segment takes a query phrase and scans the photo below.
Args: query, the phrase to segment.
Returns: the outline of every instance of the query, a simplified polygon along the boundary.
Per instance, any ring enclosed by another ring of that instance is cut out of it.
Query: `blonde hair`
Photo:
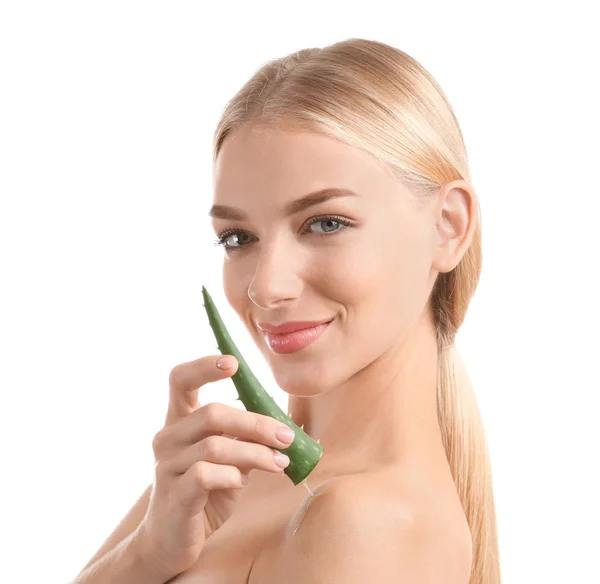
[[[244,126],[255,130],[274,128],[310,131],[331,137],[369,153],[388,167],[418,201],[433,196],[447,182],[461,178],[471,183],[466,150],[461,130],[449,101],[430,73],[414,59],[401,50],[377,41],[352,38],[321,48],[308,48],[264,63],[226,105],[214,134],[214,163],[227,136]],[[471,384],[454,345],[455,335],[463,321],[481,273],[481,212],[471,245],[453,271],[438,274],[430,299],[435,321],[438,350],[438,417],[449,465],[471,533],[472,561],[470,584],[501,584],[495,509],[487,444],[480,414]]]

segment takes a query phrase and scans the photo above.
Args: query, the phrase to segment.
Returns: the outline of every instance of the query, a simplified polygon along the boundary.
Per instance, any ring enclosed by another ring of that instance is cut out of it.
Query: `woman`
[[[325,582],[444,582],[460,584],[499,584],[500,576],[491,472],[478,407],[453,345],[481,271],[481,232],[479,204],[471,182],[463,137],[447,97],[429,73],[408,54],[380,42],[352,38],[321,49],[306,49],[264,65],[230,101],[217,127],[214,145],[215,195],[210,217],[225,254],[223,272],[225,294],[267,359],[279,386],[289,394],[289,415],[324,447],[324,455],[308,479],[312,493],[282,477],[272,453],[289,443],[276,441],[277,421],[221,404],[197,405],[197,390],[205,383],[233,375],[237,369],[217,370],[217,355],[177,366],[171,374],[169,409],[165,425],[153,442],[157,463],[155,480],[79,576],[78,582],[278,582],[293,584]],[[316,328],[288,337],[275,334],[278,326],[291,321]]]

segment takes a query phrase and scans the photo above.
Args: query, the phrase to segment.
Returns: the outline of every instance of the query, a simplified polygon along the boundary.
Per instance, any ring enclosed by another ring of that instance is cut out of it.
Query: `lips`
[[[269,332],[263,332],[264,337],[269,347],[274,353],[283,354],[294,353],[316,342],[326,330],[332,321],[327,321],[316,326],[305,328],[286,334],[277,334]]]
[[[327,323],[333,319],[331,318],[315,321],[292,321],[279,325],[259,322],[257,325],[260,330],[266,333],[271,333],[277,335],[281,335],[296,332],[301,330],[314,328]]]

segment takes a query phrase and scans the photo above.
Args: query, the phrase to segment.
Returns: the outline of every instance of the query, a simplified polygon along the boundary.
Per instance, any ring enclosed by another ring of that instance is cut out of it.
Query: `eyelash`
[[[317,233],[313,234],[323,237],[327,237],[345,231],[345,228],[352,226],[352,222],[342,217],[331,215],[314,217],[309,223],[309,227],[315,223],[323,222],[328,220],[332,220],[344,226],[344,228],[334,231],[326,233]],[[238,250],[246,245],[246,243],[231,247],[225,246],[225,241],[232,235],[247,232],[230,228],[220,233],[217,240],[214,243],[215,246],[223,246],[226,252],[230,252],[236,250]]]

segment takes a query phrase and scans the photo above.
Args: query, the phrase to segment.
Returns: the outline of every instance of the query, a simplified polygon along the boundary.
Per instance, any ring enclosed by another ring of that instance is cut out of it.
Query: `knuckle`
[[[218,458],[223,451],[223,447],[222,440],[220,440],[220,437],[212,435],[203,440],[203,451],[205,455],[211,458]]]
[[[202,408],[204,417],[206,423],[212,427],[214,426],[218,426],[223,416],[223,411],[222,404],[216,402],[208,404]]]
[[[194,464],[192,473],[195,481],[197,485],[203,486],[206,482],[206,478],[207,466],[202,462],[204,461],[199,461]]]
[[[152,447],[154,454],[158,457],[162,451],[166,440],[165,432],[164,429],[154,435],[152,442]]]
[[[183,379],[183,364],[179,364],[172,368],[169,375],[169,385],[174,387],[178,387],[181,383]]]
[[[267,425],[265,419],[260,415],[256,415],[254,420],[253,435],[257,438],[262,440],[267,437]]]
[[[155,472],[157,477],[162,477],[167,474],[165,461],[160,461],[160,460],[156,462],[155,468]]]

